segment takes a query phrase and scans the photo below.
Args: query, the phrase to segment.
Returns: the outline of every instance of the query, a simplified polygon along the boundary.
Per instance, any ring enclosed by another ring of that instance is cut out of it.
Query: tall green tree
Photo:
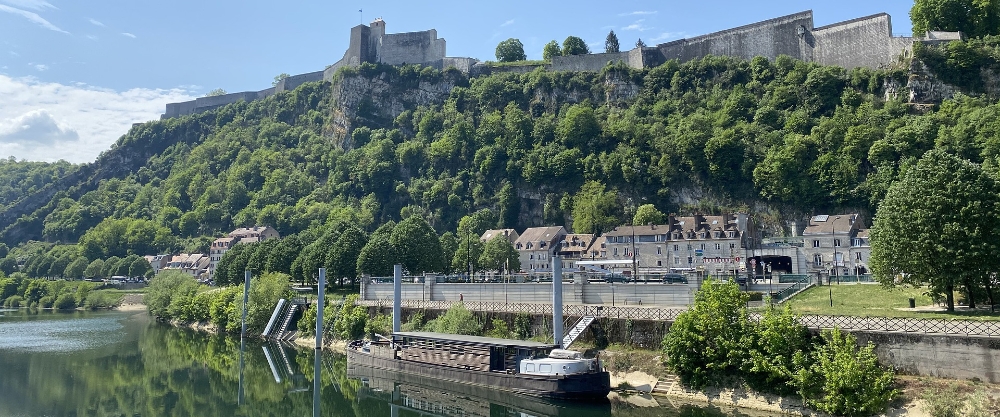
[[[562,56],[580,55],[589,54],[590,52],[589,48],[585,41],[582,38],[574,36],[569,36],[563,41],[562,48]]]
[[[482,270],[480,258],[484,248],[483,242],[480,241],[478,234],[468,233],[459,237],[456,249],[450,262],[452,270],[461,273],[465,273],[474,272]]]
[[[272,81],[272,86],[276,86],[282,81],[290,77],[290,75],[286,73],[282,73],[276,76],[275,75],[273,82]]]
[[[1000,34],[1000,0],[916,0],[910,12],[914,36],[924,36],[926,31],[961,31],[970,37],[978,37]]]
[[[101,259],[95,259],[88,264],[84,272],[85,278],[94,278],[103,276],[104,265],[104,261]]]
[[[605,185],[596,181],[587,181],[580,190],[573,198],[572,214],[573,218],[573,230],[577,233],[586,233],[599,234],[609,230],[618,223],[617,213],[621,208],[616,193],[612,190],[607,190]]]
[[[520,270],[519,254],[507,237],[502,235],[498,235],[486,242],[480,255],[479,263],[484,270],[501,272],[518,271]]]
[[[666,215],[660,211],[652,204],[642,204],[637,209],[632,224],[636,225],[657,224],[664,224],[668,219]]]
[[[82,257],[76,257],[66,268],[63,274],[63,276],[69,279],[79,279],[84,278],[85,273],[88,266],[87,258],[80,256]]]
[[[355,226],[347,226],[339,235],[337,240],[328,252],[326,263],[330,269],[330,277],[336,279],[339,286],[343,287],[345,279],[350,281],[351,285],[355,283],[358,275],[357,270],[357,261],[361,252],[367,243],[368,237],[364,231]]]
[[[639,38],[636,42],[635,47],[638,48],[642,48],[646,47],[646,44]]]
[[[618,53],[620,48],[619,47],[619,41],[617,36],[612,29],[606,37],[605,48],[605,53]]]
[[[551,61],[552,57],[561,56],[562,52],[558,42],[556,40],[552,40],[546,44],[543,49],[543,59],[547,61]]]
[[[500,42],[496,48],[496,57],[499,62],[510,62],[523,61],[527,59],[523,45],[519,39],[514,38],[510,38],[501,42]]]
[[[390,240],[389,234],[385,233],[374,233],[359,253],[356,266],[359,274],[364,274],[382,277],[391,276],[393,272],[393,266],[397,257],[395,253],[395,249]]]
[[[995,180],[978,165],[949,154],[942,150],[933,150],[928,152],[898,181],[891,186],[878,208],[871,232],[871,268],[877,280],[885,286],[893,286],[899,284],[929,285],[932,292],[946,296],[948,311],[954,311],[954,290],[959,286],[965,286],[971,306],[975,304],[974,295],[979,292],[979,277],[998,270],[997,254],[1000,249],[1000,226],[996,220],[1000,215],[1000,188]]]
[[[440,255],[442,250],[439,237],[423,217],[418,215],[414,215],[397,224],[390,235],[390,239],[399,263],[412,274],[420,274],[426,272],[437,272],[444,269]]]

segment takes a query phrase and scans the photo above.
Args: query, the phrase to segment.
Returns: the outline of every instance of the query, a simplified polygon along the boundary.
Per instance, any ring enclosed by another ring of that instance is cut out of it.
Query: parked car
[[[682,284],[687,284],[688,282],[687,278],[681,274],[672,273],[670,274],[665,274],[662,279],[662,282],[666,284],[675,284],[673,283]]]

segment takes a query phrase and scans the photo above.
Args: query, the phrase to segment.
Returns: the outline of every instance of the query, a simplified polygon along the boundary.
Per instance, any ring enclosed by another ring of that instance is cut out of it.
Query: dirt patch
[[[144,303],[143,298],[143,294],[129,293],[130,294],[125,294],[121,303],[119,306],[115,307],[116,310],[123,311],[143,311],[147,309],[146,305]]]

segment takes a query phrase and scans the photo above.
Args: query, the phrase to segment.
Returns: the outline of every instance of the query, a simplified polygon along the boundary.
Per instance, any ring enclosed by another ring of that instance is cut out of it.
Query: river
[[[335,416],[339,417],[362,416],[583,416],[739,416],[747,414],[695,404],[678,404],[662,398],[643,396],[617,397],[602,405],[544,401],[490,390],[477,390],[432,380],[376,372],[349,367],[344,356],[331,353],[316,355],[314,350],[252,340],[241,344],[239,338],[205,334],[152,321],[145,312],[66,312],[21,310],[0,310],[0,416]]]

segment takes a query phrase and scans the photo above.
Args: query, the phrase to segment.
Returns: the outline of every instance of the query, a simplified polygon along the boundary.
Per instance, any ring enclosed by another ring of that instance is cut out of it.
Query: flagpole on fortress
[[[363,13],[363,9],[359,9],[360,24],[364,25]]]

